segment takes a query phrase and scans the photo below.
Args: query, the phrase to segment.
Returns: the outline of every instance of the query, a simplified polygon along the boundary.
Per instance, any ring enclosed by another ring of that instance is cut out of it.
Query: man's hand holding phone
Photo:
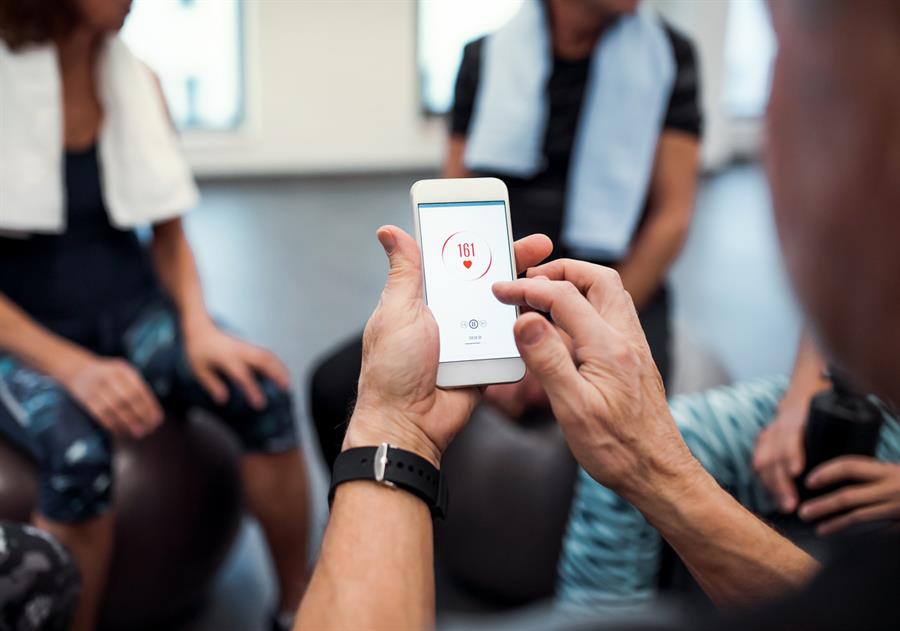
[[[400,448],[417,453],[438,466],[441,455],[453,437],[465,424],[479,398],[479,391],[474,388],[443,390],[436,387],[439,352],[439,336],[436,321],[424,301],[419,247],[413,238],[397,227],[387,226],[379,229],[377,235],[390,261],[388,277],[381,299],[366,327],[363,340],[363,356],[357,404],[344,442],[344,449],[388,442]],[[544,235],[532,235],[515,243],[515,256],[521,271],[542,261],[552,251],[552,242]]]

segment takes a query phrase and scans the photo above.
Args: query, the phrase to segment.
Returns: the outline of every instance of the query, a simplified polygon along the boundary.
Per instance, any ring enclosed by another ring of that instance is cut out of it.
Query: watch
[[[336,487],[345,482],[360,480],[369,480],[389,487],[402,489],[415,495],[425,502],[434,517],[444,518],[447,512],[448,496],[447,486],[439,469],[435,468],[429,461],[411,452],[394,447],[387,443],[382,443],[378,446],[351,448],[340,453],[335,461],[329,495],[329,504],[333,501]]]

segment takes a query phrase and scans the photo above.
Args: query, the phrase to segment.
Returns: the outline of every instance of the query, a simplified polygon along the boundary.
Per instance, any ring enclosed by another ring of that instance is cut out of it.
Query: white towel
[[[112,224],[123,229],[154,223],[182,214],[198,203],[198,192],[150,70],[133,55],[121,39],[112,36],[103,45],[99,55],[97,72],[99,99],[105,113],[98,143],[103,196]],[[9,231],[63,233],[66,225],[63,161],[63,121],[61,85],[56,52],[52,45],[35,46],[13,53],[0,39],[0,229]]]
[[[603,34],[592,55],[591,68],[571,162],[562,238],[579,256],[616,260],[626,254],[644,207],[659,136],[675,77],[674,52],[657,15],[642,7],[635,13],[619,17]],[[543,145],[549,108],[546,85],[552,71],[553,53],[545,10],[539,0],[526,0],[517,14],[506,25],[486,39],[472,125],[463,160],[472,170],[491,171],[522,177],[532,177],[544,167]]]

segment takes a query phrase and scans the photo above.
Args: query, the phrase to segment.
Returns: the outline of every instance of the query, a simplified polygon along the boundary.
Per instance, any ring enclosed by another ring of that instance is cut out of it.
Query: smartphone
[[[524,377],[525,367],[514,340],[513,327],[518,315],[517,307],[503,304],[493,295],[492,286],[495,282],[512,280],[516,277],[508,192],[505,184],[497,178],[423,179],[411,187],[415,231],[422,257],[423,279],[426,301],[437,322],[440,335],[440,352],[437,386],[448,388],[516,382]]]

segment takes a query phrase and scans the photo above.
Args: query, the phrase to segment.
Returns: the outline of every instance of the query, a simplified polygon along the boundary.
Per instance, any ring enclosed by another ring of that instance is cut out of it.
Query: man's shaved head
[[[794,0],[770,2],[779,47],[768,114],[768,161],[774,206],[785,259],[798,294],[827,352],[866,387],[900,401],[900,80],[900,4],[891,0]]]

